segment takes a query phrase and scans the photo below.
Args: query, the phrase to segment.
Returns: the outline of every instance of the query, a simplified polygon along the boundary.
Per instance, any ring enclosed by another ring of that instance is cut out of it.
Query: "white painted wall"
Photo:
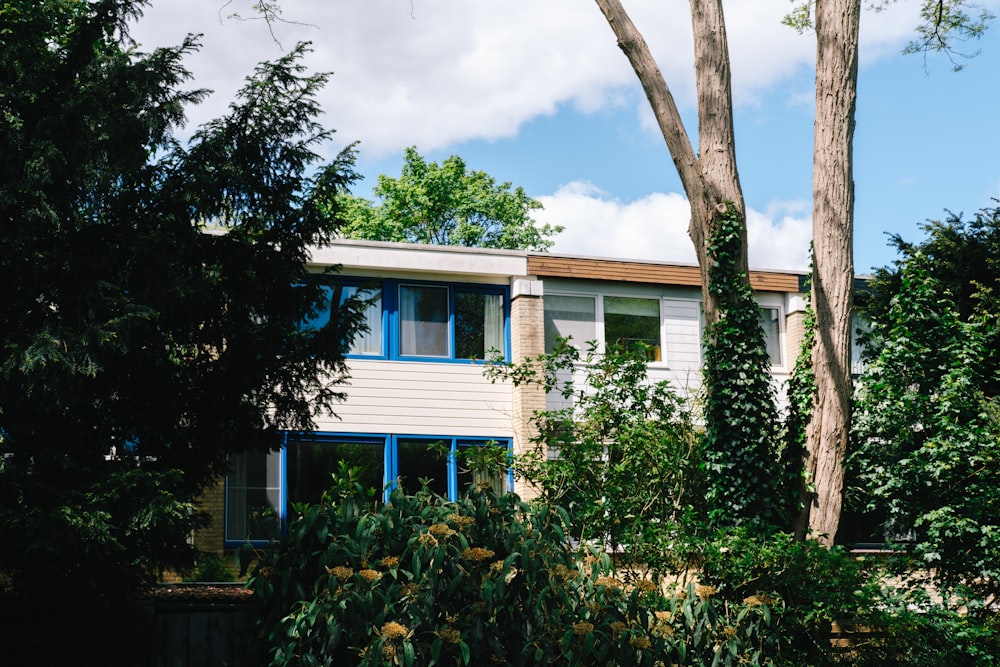
[[[386,433],[400,435],[449,435],[469,437],[512,437],[514,432],[512,394],[510,385],[499,382],[495,384],[483,377],[483,364],[415,362],[351,359],[349,363],[351,377],[350,384],[343,387],[348,399],[335,409],[340,420],[324,417],[316,421],[320,431],[351,433]]]

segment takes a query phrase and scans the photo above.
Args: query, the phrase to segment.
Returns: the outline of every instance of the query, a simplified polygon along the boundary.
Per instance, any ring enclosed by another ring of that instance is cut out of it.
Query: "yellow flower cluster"
[[[452,628],[446,628],[437,633],[440,638],[446,643],[455,645],[461,643],[461,633],[459,630]]]
[[[458,534],[445,523],[438,523],[431,526],[427,531],[437,539],[443,539]]]
[[[635,586],[640,592],[645,593],[650,593],[659,590],[657,585],[654,582],[647,579],[641,579],[636,582]]]
[[[335,577],[341,581],[345,581],[351,578],[354,573],[353,569],[345,566],[326,567],[327,574]]]
[[[375,570],[369,569],[362,569],[357,574],[370,583],[377,581],[382,577],[382,573]]]
[[[475,518],[473,517],[465,516],[457,514],[453,514],[449,515],[448,520],[461,528],[475,523]]]
[[[705,600],[715,595],[717,591],[715,587],[707,585],[698,585],[695,589],[695,593],[700,599]]]
[[[583,636],[592,632],[594,628],[593,624],[589,622],[584,621],[582,622],[572,623],[573,631],[574,635],[579,636]]]
[[[673,635],[675,631],[673,627],[670,623],[673,617],[671,611],[656,611],[654,614],[655,619],[650,628],[651,635],[662,638],[667,638]]]
[[[773,605],[776,600],[765,594],[757,594],[748,597],[743,600],[743,603],[749,606]]]
[[[396,622],[389,622],[382,625],[380,634],[387,639],[400,639],[408,637],[411,631],[403,624]]]
[[[621,589],[622,584],[619,580],[611,577],[602,576],[596,579],[595,585],[600,586],[604,586],[611,589]]]
[[[491,558],[495,555],[494,551],[480,547],[472,547],[461,552],[461,557],[466,560],[473,562],[480,562]]]
[[[643,650],[651,648],[651,641],[646,637],[639,636],[641,637],[633,637],[629,639],[629,644],[635,648],[639,650]]]
[[[382,558],[380,562],[383,566],[387,568],[392,569],[397,567],[399,563],[399,558],[395,556],[387,556]]]

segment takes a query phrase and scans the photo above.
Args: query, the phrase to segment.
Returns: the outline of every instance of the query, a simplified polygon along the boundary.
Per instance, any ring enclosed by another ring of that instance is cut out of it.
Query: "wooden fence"
[[[148,667],[254,667],[264,663],[254,651],[255,622],[249,597],[239,595],[239,585],[215,585],[209,586],[175,584],[163,588],[151,597],[147,610],[152,616],[153,642],[150,648]]]

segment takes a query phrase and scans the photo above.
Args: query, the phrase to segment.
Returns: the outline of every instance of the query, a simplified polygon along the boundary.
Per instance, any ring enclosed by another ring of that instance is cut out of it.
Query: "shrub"
[[[615,552],[632,568],[648,567],[654,571],[683,571],[688,565],[673,558],[674,545],[703,514],[704,480],[703,440],[696,428],[690,408],[667,381],[651,381],[648,376],[646,350],[641,346],[629,349],[612,347],[605,353],[599,353],[595,342],[582,354],[562,338],[553,352],[515,364],[497,362],[487,367],[486,376],[518,385],[539,385],[548,393],[558,393],[566,407],[535,412],[532,421],[537,433],[532,442],[536,447],[514,458],[514,474],[530,483],[546,502],[567,508],[574,538],[599,542]]]
[[[785,664],[822,665],[833,659],[829,639],[832,621],[848,619],[869,621],[880,600],[881,594],[874,568],[864,561],[852,558],[839,547],[827,548],[815,540],[797,541],[791,534],[781,533],[764,534],[745,528],[731,528],[718,533],[703,545],[701,572],[704,583],[715,587],[720,598],[731,603],[759,596],[781,600],[784,607],[781,626],[776,627],[778,655]]]
[[[780,621],[781,603],[760,597],[734,604],[715,597],[711,588],[692,585],[667,597],[659,584],[644,579],[628,585],[616,577],[606,554],[572,549],[566,533],[567,518],[564,510],[540,504],[528,505],[512,494],[498,497],[490,491],[473,491],[455,503],[423,491],[411,496],[396,490],[385,505],[374,506],[348,474],[342,477],[321,503],[302,507],[280,547],[264,556],[251,581],[263,609],[263,627],[273,665],[399,665],[466,664],[544,665],[765,664],[765,656],[777,648],[773,627]]]

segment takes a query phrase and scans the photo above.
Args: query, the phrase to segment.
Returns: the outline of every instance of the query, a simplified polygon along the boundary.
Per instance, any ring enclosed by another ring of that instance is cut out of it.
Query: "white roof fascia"
[[[344,274],[357,269],[366,270],[425,273],[439,276],[458,275],[502,278],[506,280],[527,275],[527,253],[523,251],[474,248],[346,240],[339,240],[327,246],[310,248],[309,265],[319,268],[335,265],[342,265]]]

